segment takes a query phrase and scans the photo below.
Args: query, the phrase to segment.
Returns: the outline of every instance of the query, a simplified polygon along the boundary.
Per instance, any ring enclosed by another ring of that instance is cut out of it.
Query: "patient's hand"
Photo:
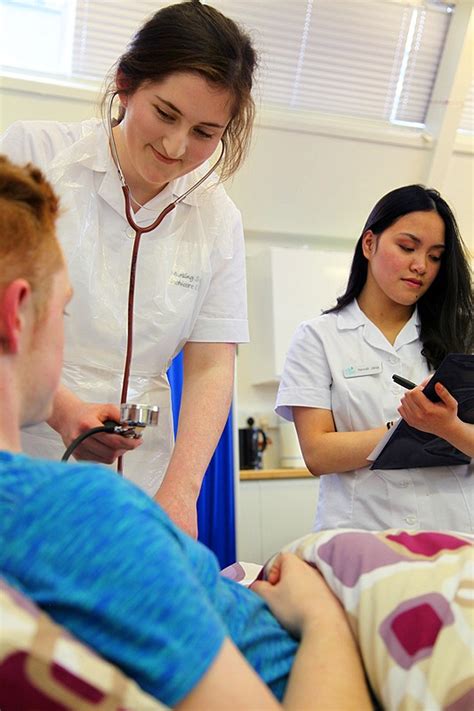
[[[265,600],[271,610],[282,626],[296,638],[300,638],[306,630],[314,625],[318,626],[333,621],[337,618],[346,622],[346,617],[337,599],[317,570],[301,560],[291,553],[283,553],[278,556],[269,572],[267,581],[257,581],[250,587]]]
[[[424,432],[448,439],[459,423],[457,415],[458,403],[445,387],[440,383],[435,384],[436,393],[442,399],[438,402],[432,402],[422,392],[423,384],[406,393],[402,397],[398,412],[409,425]]]

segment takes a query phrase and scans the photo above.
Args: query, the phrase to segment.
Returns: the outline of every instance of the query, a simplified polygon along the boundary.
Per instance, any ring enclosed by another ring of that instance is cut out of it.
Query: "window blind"
[[[255,93],[259,106],[290,112],[349,117],[416,126],[423,126],[453,7],[442,0],[212,0],[211,4],[243,25],[251,35],[260,56],[259,79]],[[90,83],[99,86],[136,31],[147,18],[172,0],[75,0],[75,12],[71,14],[72,0],[67,3],[71,17],[72,48],[68,73],[56,76]]]
[[[127,44],[146,19],[152,15],[162,7],[171,4],[170,2],[153,0],[139,0],[135,2],[127,0],[76,0],[71,76],[78,79],[100,83],[126,48]]]
[[[451,16],[451,6],[430,3],[394,2],[390,0],[294,0],[290,3],[271,0],[260,0],[252,3],[245,0],[216,0],[215,5],[253,29],[262,57],[262,103],[268,106],[404,123],[423,124]]]
[[[257,93],[263,106],[419,125],[423,125],[450,18],[450,6],[427,2],[396,2],[390,0],[214,0],[213,5],[239,22],[250,31],[261,57],[260,89]],[[100,80],[123,51],[129,39],[147,16],[168,3],[140,1],[134,3],[115,1],[77,0],[72,69],[73,77]]]

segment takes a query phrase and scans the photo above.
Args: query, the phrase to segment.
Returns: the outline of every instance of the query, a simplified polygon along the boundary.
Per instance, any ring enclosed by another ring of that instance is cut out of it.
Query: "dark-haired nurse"
[[[342,528],[379,529],[393,528],[474,531],[474,464],[371,471],[368,456],[400,413],[412,425],[441,436],[472,458],[474,449],[474,428],[461,422],[449,392],[440,390],[441,402],[433,406],[418,389],[408,392],[391,380],[394,373],[420,384],[449,352],[473,353],[473,298],[467,254],[451,209],[438,192],[416,184],[391,191],[374,206],[357,243],[347,287],[335,306],[319,316],[300,325],[289,348],[277,399],[276,411],[285,418],[294,421],[305,461],[311,473],[320,478],[320,491],[314,529]]]
[[[241,215],[222,187],[222,180],[236,172],[249,146],[254,110],[251,90],[257,57],[248,36],[238,25],[213,8],[196,0],[163,7],[144,24],[118,61],[105,98],[116,93],[117,110],[112,133],[119,163],[131,196],[134,221],[142,226],[151,224],[165,207],[196,184],[208,171],[223,144],[224,152],[218,175],[214,174],[178,204],[156,229],[142,236],[137,263],[134,306],[134,341],[127,401],[160,406],[159,427],[145,431],[143,441],[101,434],[88,438],[75,452],[76,458],[111,463],[124,454],[124,475],[158,500],[177,524],[192,535],[196,536],[196,503],[203,476],[227,419],[233,390],[235,343],[248,341],[244,244]],[[94,119],[78,123],[51,121],[21,121],[11,126],[0,142],[0,151],[19,164],[32,162],[42,168],[60,196],[63,209],[58,229],[75,295],[66,324],[65,360],[62,381],[49,422],[29,428],[22,434],[25,453],[58,460],[66,448],[80,433],[109,419],[118,420],[127,343],[128,286],[135,233],[127,221],[121,184],[113,157],[106,122]],[[184,349],[184,382],[177,439],[173,442],[172,414],[167,370],[174,356]]]

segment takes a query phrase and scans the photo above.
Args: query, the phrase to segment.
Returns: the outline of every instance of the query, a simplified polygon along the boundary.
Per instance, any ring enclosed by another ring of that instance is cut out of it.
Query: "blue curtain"
[[[236,561],[235,525],[234,480],[233,446],[232,425],[232,411],[231,411],[220,440],[205,475],[197,505],[198,521],[198,539],[213,551],[216,555],[222,569]],[[171,388],[171,394],[175,434],[177,429],[183,381],[183,354],[179,353],[173,361],[168,371],[168,376]]]

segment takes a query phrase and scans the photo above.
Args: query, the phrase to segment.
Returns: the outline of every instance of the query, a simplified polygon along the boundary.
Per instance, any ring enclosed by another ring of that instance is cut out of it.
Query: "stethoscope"
[[[166,206],[152,223],[146,226],[138,225],[134,219],[132,207],[132,200],[139,205],[134,199],[127,184],[121,167],[113,130],[112,114],[113,102],[119,92],[115,92],[110,99],[107,112],[107,127],[111,154],[119,176],[125,204],[125,212],[128,223],[135,233],[130,269],[128,300],[127,345],[125,362],[122,382],[121,399],[122,406],[127,403],[128,388],[133,349],[133,313],[135,289],[136,268],[141,236],[156,229],[170,212],[191,193],[199,187],[211,175],[222,160],[225,150],[224,142],[222,143],[219,157],[209,170],[189,189]],[[118,471],[122,473],[122,457],[118,461]]]

